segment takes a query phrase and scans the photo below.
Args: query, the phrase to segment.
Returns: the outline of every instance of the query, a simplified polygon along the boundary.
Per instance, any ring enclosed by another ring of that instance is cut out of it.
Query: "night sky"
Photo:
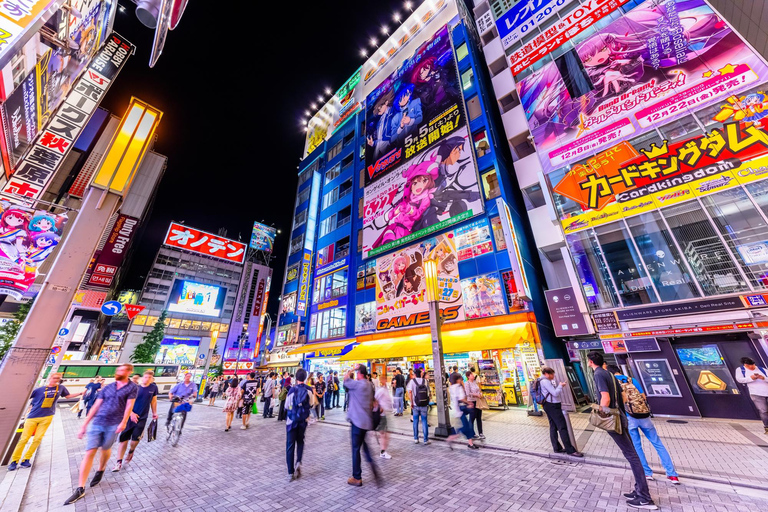
[[[214,233],[224,226],[228,237],[248,242],[253,221],[262,221],[283,230],[277,239],[269,311],[276,314],[292,220],[299,159],[302,155],[305,134],[300,124],[305,112],[329,86],[334,92],[364,62],[360,49],[371,50],[370,37],[382,41],[381,25],[392,26],[395,11],[406,17],[402,1],[365,2],[351,1],[285,3],[277,2],[239,2],[223,9],[218,4],[191,0],[177,29],[169,33],[162,56],[154,68],[148,66],[154,31],[143,26],[135,16],[135,4],[127,0],[119,0],[125,11],[118,11],[114,29],[138,47],[111,88],[101,106],[121,117],[133,95],[164,111],[155,151],[168,156],[168,163],[147,228],[129,270],[126,288],[140,288],[171,220]]]

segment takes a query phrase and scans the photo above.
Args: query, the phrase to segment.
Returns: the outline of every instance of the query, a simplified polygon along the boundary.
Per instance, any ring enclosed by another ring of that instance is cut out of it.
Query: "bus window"
[[[134,369],[133,374],[138,374],[142,375],[146,371],[151,370],[156,373],[156,368],[153,366],[134,366]]]
[[[52,366],[47,366],[44,373],[43,378],[43,379],[47,379],[49,375],[52,368]],[[66,371],[66,367],[61,366],[59,369],[59,372],[63,372],[62,373]]]
[[[87,378],[91,378],[96,377],[97,371],[100,367],[95,365],[91,366],[74,366],[60,367],[59,371],[63,373],[63,378],[66,379]]]
[[[171,377],[176,376],[178,370],[178,366],[157,366],[155,377]]]
[[[108,365],[106,366],[100,366],[98,370],[98,376],[105,378],[114,378],[115,374],[115,371],[119,365]]]

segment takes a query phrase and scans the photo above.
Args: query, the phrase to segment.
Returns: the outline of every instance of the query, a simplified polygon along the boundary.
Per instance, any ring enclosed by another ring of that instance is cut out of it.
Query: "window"
[[[337,297],[347,295],[348,269],[343,269],[316,279],[314,284],[312,300],[314,304],[327,301]]]
[[[296,215],[294,221],[294,229],[306,223],[308,215],[308,210],[304,210],[297,214]]]
[[[588,302],[592,309],[603,309],[619,307],[620,304],[604,261],[601,249],[592,230],[587,230],[566,235],[566,240],[583,289]]]
[[[473,138],[476,154],[478,159],[488,154],[491,150],[490,144],[488,139],[486,130],[482,128],[482,130],[474,134],[473,133]]]
[[[313,340],[319,340],[344,336],[346,331],[346,307],[340,307],[320,312],[312,317],[310,328],[309,338]]]
[[[474,96],[467,101],[467,108],[469,119],[473,120],[477,118],[482,114],[482,110],[480,104],[478,96]]]
[[[339,196],[339,187],[336,187],[329,192],[324,194],[322,202],[322,210],[326,209],[338,200]]]
[[[341,164],[337,164],[335,165],[325,173],[325,183],[326,185],[331,181],[340,175],[341,171]]]
[[[349,223],[351,219],[351,206],[346,206],[339,211],[337,215],[337,222],[335,228],[341,227]]]
[[[362,144],[359,149],[359,158],[360,160],[364,160],[365,158],[365,144]]]
[[[298,186],[300,186],[312,177],[313,173],[311,169],[311,167],[317,168],[318,161],[315,161],[311,166],[299,174],[298,182]]]
[[[318,251],[317,258],[316,266],[320,267],[329,263],[334,260],[334,244],[329,244]]]
[[[349,248],[350,238],[351,237],[347,236],[336,242],[336,259],[343,258],[349,254]]]
[[[304,233],[295,237],[291,240],[289,252],[290,255],[294,254],[298,252],[303,248],[304,242]]]
[[[96,365],[92,366],[71,366],[61,367],[59,371],[63,374],[63,379],[88,378],[95,378],[100,367]],[[107,376],[110,378],[114,377],[115,366],[111,367],[105,367],[111,369],[112,374]]]
[[[458,61],[460,61],[468,55],[468,49],[466,43],[461,43],[456,49],[457,62]]]
[[[337,156],[340,152],[342,148],[342,142],[340,141],[335,145],[328,151],[327,160],[329,161]]]
[[[526,207],[527,210],[531,210],[545,205],[546,203],[545,196],[540,184],[535,184],[522,190],[523,192],[523,196]]]
[[[482,175],[481,180],[483,184],[484,195],[486,200],[490,200],[500,196],[500,189],[497,174],[495,168],[492,170]]]
[[[471,67],[461,74],[462,90],[466,90],[473,86],[473,72]]]
[[[339,196],[337,197],[341,198],[352,192],[352,187],[353,185],[351,177],[349,179],[342,183],[339,187]]]
[[[344,147],[345,147],[354,140],[355,134],[354,130],[350,130],[350,132],[346,134],[343,138],[342,143]]]
[[[298,206],[303,203],[307,201],[309,198],[311,190],[311,187],[307,187],[304,191],[301,192],[297,195],[296,206]]]
[[[575,49],[571,49],[559,57],[555,58],[555,63],[568,92],[571,98],[576,99],[590,92],[594,89],[592,82],[584,69],[581,59]]]
[[[319,236],[321,237],[326,235],[332,231],[336,228],[337,214],[333,214],[326,219],[322,220],[320,223]]]
[[[341,162],[342,168],[346,168],[348,166],[352,164],[354,156],[353,154],[350,154],[343,158]]]
[[[358,203],[358,218],[361,219],[363,218],[364,208],[364,197],[360,197]]]

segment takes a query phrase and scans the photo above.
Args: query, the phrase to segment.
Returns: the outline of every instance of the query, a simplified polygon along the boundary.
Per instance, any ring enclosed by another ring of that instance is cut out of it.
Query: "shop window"
[[[460,61],[465,58],[468,54],[468,49],[466,43],[461,43],[456,49],[456,53],[457,61]]]
[[[662,301],[670,301],[696,298],[700,296],[695,284],[684,263],[671,235],[663,224],[660,214],[654,211],[627,219],[627,223],[650,276]]]
[[[344,336],[346,329],[346,307],[340,307],[320,312],[312,317],[310,324],[310,339],[314,339],[319,340]]]
[[[328,152],[327,159],[329,161],[337,156],[340,152],[342,148],[342,142],[340,141],[332,147]]]
[[[653,288],[651,280],[644,269],[642,261],[634,247],[628,234],[622,223],[615,222],[606,225],[598,226],[594,229],[608,267],[624,306],[630,306],[654,303],[659,301]]]
[[[531,210],[546,205],[546,200],[541,185],[537,183],[529,187],[522,189],[523,193],[524,202],[527,210]]]
[[[748,197],[743,188],[739,187],[700,198],[730,249],[755,288],[762,289],[768,287],[768,272],[765,262],[755,260],[753,254],[763,250],[768,242],[768,225]]]
[[[467,101],[467,108],[469,119],[473,120],[479,117],[482,113],[480,102],[478,96],[474,96]]]
[[[580,57],[575,49],[571,49],[559,57],[555,58],[555,63],[571,99],[577,99],[594,90],[592,82],[585,70]],[[608,80],[605,80],[602,97],[609,91],[610,84]]]
[[[474,75],[471,67],[461,74],[462,90],[466,90],[473,86],[473,79]]]
[[[498,177],[495,168],[492,170],[482,175],[482,179],[484,195],[486,200],[491,200],[499,196],[500,196],[500,189],[498,181]]]
[[[591,230],[566,235],[566,240],[584,292],[591,309],[606,309],[619,307],[620,303],[604,261],[601,249],[594,234]]]
[[[488,154],[491,150],[490,144],[488,139],[486,130],[482,128],[482,130],[478,132],[473,134],[473,138],[476,154],[478,159]]]

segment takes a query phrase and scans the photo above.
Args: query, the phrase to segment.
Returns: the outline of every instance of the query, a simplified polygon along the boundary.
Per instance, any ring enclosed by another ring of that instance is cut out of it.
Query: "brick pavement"
[[[612,511],[628,510],[620,494],[631,487],[630,471],[489,450],[471,452],[462,447],[451,453],[441,441],[430,446],[414,445],[408,436],[394,435],[391,449],[393,460],[379,460],[386,483],[380,489],[373,485],[368,467],[364,467],[362,489],[346,485],[350,470],[348,428],[328,422],[309,427],[302,480],[290,483],[285,479],[284,424],[254,416],[250,430],[223,432],[224,415],[219,407],[196,406],[192,411],[179,444],[175,449],[162,440],[140,444],[133,462],[120,473],[108,472],[100,485],[87,489],[85,498],[72,507],[62,508],[60,502],[49,502],[50,510],[74,510],[78,512],[109,510],[237,511],[270,510],[440,511],[458,509],[469,511],[522,510],[585,510]],[[768,508],[768,493],[716,484],[698,485],[694,480],[678,487],[661,481],[651,482],[651,492],[664,511],[721,511]],[[53,469],[42,464],[33,466],[31,481],[42,478],[35,473],[65,474],[67,462],[73,486],[85,444],[75,436],[81,422],[65,409],[59,410],[69,458],[52,457]],[[26,496],[22,508],[34,503],[39,511],[39,494]],[[487,436],[492,431],[493,415],[489,415]],[[161,413],[166,411],[167,403],[162,402]],[[328,414],[340,418],[335,410]],[[395,429],[402,430],[399,420]]]

